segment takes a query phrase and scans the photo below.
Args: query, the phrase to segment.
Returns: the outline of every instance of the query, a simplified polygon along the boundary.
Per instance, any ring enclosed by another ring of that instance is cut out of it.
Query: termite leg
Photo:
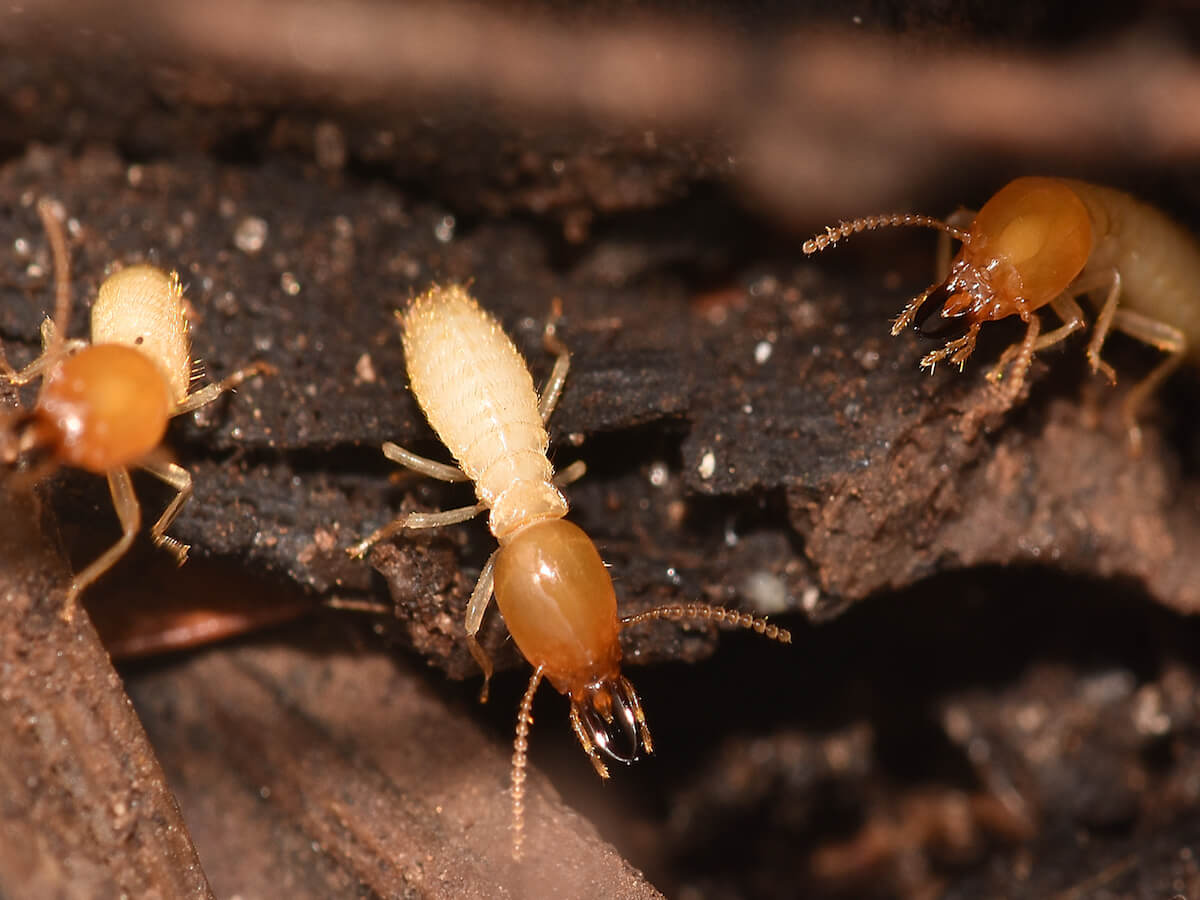
[[[1040,335],[1037,339],[1034,346],[1034,353],[1039,352],[1064,340],[1073,333],[1085,327],[1086,322],[1082,309],[1071,294],[1063,294],[1052,301],[1051,308],[1061,321],[1060,325],[1050,331]]]
[[[41,374],[63,355],[71,353],[88,345],[86,341],[78,339],[65,340],[53,353],[50,348],[55,344],[57,332],[53,320],[47,317],[42,323],[40,330],[42,343],[42,352],[39,356],[20,371],[13,370],[1,346],[0,348],[0,371],[13,385],[25,385]]]
[[[513,833],[512,856],[515,861],[520,861],[523,854],[524,832],[524,801],[529,732],[533,723],[532,703],[543,676],[544,668],[539,666],[533,674],[519,707],[512,761],[512,827]]]
[[[941,348],[927,354],[920,362],[920,368],[929,368],[931,373],[938,362],[948,357],[953,365],[957,365],[961,371],[975,347],[977,336],[981,327],[979,323],[972,323],[965,334],[961,337],[950,341]]]
[[[1009,347],[1002,356],[999,364],[987,373],[988,380],[995,384],[1007,377],[1008,382],[1000,387],[998,394],[1001,409],[1007,409],[1014,404],[1023,386],[1026,375],[1032,363],[1040,332],[1040,319],[1036,314],[1032,314],[1029,319],[1025,336],[1022,341]],[[1013,359],[1006,376],[1004,364],[1008,359]]]
[[[113,503],[122,527],[122,536],[118,541],[74,577],[67,594],[65,606],[62,615],[68,621],[72,621],[81,592],[110,569],[129,549],[140,526],[140,509],[132,484],[128,470],[124,468],[117,468],[108,473],[108,480]]]
[[[586,463],[582,460],[577,460],[555,475],[553,482],[557,487],[565,487],[580,479],[586,472]]]
[[[1086,352],[1087,358],[1093,373],[1102,372],[1110,383],[1116,384],[1116,374],[1112,367],[1101,359],[1100,354],[1103,346],[1111,330],[1121,291],[1121,275],[1115,268],[1107,271],[1086,274],[1075,281],[1068,290],[1074,296],[1082,296],[1100,288],[1108,288],[1106,297],[1100,308]]]
[[[430,513],[413,512],[396,518],[347,550],[351,557],[360,558],[376,543],[406,528],[418,529],[442,527],[466,521],[485,511],[487,507],[480,503],[472,506]]]
[[[1130,450],[1135,456],[1141,452],[1141,430],[1137,423],[1137,415],[1139,408],[1155,389],[1183,362],[1187,347],[1186,337],[1180,329],[1165,323],[1126,309],[1119,309],[1114,313],[1113,327],[1168,354],[1166,358],[1130,390],[1123,404],[1123,416],[1127,429]]]
[[[19,371],[13,369],[7,359],[6,355],[0,349],[0,370],[12,385],[25,385],[44,372],[57,358],[48,353],[44,352],[36,359]]]
[[[258,362],[238,370],[215,384],[207,385],[186,397],[176,406],[171,415],[178,416],[194,411],[218,398],[222,394],[235,388],[254,375],[271,375],[277,372],[276,367],[264,362]]]
[[[385,442],[382,446],[382,452],[388,459],[411,470],[435,479],[447,482],[460,482],[469,480],[467,476],[456,466],[435,461],[418,455],[392,442]]]
[[[179,565],[183,565],[187,559],[189,546],[165,534],[166,529],[172,524],[184,505],[191,496],[193,489],[192,477],[186,469],[172,462],[146,461],[139,467],[158,478],[176,490],[175,496],[151,529],[151,535],[155,545],[166,550],[174,555]]]
[[[572,704],[569,715],[572,728],[583,749],[588,756],[599,776],[603,779],[609,778],[609,772],[581,719],[576,705]]]
[[[553,368],[539,396],[538,409],[544,425],[549,419],[560,397],[569,371],[570,355],[568,350],[557,334],[557,327],[562,315],[561,299],[555,298],[552,302],[551,314],[547,320],[543,334],[543,345],[547,352],[554,354],[556,358]]]
[[[478,642],[476,636],[482,626],[482,622],[493,593],[495,560],[498,551],[494,551],[489,557],[482,570],[468,602],[465,620],[465,628],[468,649],[483,672],[484,678],[479,700],[482,704],[487,701],[490,681],[494,668],[491,658]]]
[[[1083,310],[1070,294],[1063,294],[1052,301],[1051,308],[1063,323],[1054,329],[1038,337],[1033,346],[1033,353],[1037,353],[1060,342],[1073,333],[1086,326]],[[1016,343],[1007,347],[996,364],[987,374],[987,378],[994,383],[1003,380],[1005,367],[1023,347],[1023,343]]]

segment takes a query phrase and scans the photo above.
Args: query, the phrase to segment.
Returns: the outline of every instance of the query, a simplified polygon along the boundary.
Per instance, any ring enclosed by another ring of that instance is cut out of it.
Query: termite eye
[[[638,701],[631,684],[624,677],[615,680],[589,685],[584,699],[572,701],[582,724],[594,746],[613,761],[629,764],[637,760],[643,747],[637,720]]]

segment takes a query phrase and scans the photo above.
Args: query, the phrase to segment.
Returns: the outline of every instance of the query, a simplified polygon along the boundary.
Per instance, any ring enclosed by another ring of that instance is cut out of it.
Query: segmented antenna
[[[539,666],[534,673],[520,704],[517,720],[511,779],[513,844],[512,849],[513,859],[519,862],[523,856],[524,830],[524,801],[528,744],[528,736],[533,723],[532,704],[544,671],[544,666]]]
[[[945,232],[960,241],[966,242],[968,233],[933,217],[913,214],[892,214],[888,215],[869,216],[841,222],[836,226],[827,227],[825,233],[817,235],[802,244],[802,251],[807,255],[822,251],[835,244],[841,239],[850,235],[885,227],[902,226],[928,227]]]
[[[69,260],[62,220],[62,207],[55,201],[44,197],[37,202],[37,210],[50,244],[55,274],[55,303],[53,321],[55,329],[51,346],[44,350],[52,359],[62,347],[68,332],[71,305],[70,288]]]
[[[789,644],[792,639],[789,631],[769,623],[765,618],[755,616],[749,613],[717,606],[691,603],[670,604],[621,618],[620,623],[622,628],[635,626],[651,620],[665,619],[676,621],[687,619],[707,621],[722,625],[750,630],[770,639]]]

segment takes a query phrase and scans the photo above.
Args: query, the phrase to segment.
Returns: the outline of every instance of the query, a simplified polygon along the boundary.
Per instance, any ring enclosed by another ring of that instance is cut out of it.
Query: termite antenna
[[[44,197],[37,203],[37,210],[50,245],[55,275],[55,302],[53,319],[54,333],[51,343],[43,352],[51,359],[59,353],[67,336],[71,308],[69,259],[62,219],[63,213],[61,205],[56,201]]]
[[[544,666],[539,666],[534,672],[519,707],[512,761],[511,789],[512,803],[512,856],[515,861],[521,861],[523,856],[524,832],[524,802],[528,745],[528,738],[533,721],[532,708],[534,697],[544,674]]]
[[[751,630],[769,639],[784,643],[792,643],[792,637],[789,631],[769,623],[765,617],[760,617],[744,612],[723,607],[691,603],[671,604],[623,617],[619,621],[622,628],[632,627],[649,621],[663,619],[678,621],[689,619],[710,622],[728,627]]]
[[[926,227],[945,232],[959,241],[966,242],[968,233],[939,219],[923,215],[909,214],[892,214],[888,215],[869,216],[841,222],[836,226],[827,227],[825,233],[817,235],[803,243],[802,250],[807,256],[822,251],[835,244],[841,239],[850,235],[885,227],[904,226]]]

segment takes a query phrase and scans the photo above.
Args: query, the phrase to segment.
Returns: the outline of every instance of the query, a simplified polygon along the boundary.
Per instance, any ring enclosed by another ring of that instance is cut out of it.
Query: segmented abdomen
[[[1115,189],[1072,180],[1067,181],[1085,203],[1095,226],[1095,245],[1087,270],[1117,268],[1123,282],[1118,305],[1180,329],[1187,340],[1187,357],[1193,361],[1200,361],[1200,244],[1193,235],[1155,208]]]
[[[180,282],[176,273],[168,273],[149,265],[133,265],[113,274],[102,283],[91,313],[91,341],[95,344],[115,343],[133,347],[144,353],[160,367],[170,386],[173,399],[177,404],[187,396],[192,374],[189,331]]]
[[[411,388],[433,429],[457,460],[464,473],[475,482],[478,499],[491,506],[497,497],[517,481],[548,482],[554,471],[546,455],[548,437],[537,408],[537,396],[525,362],[497,321],[480,307],[460,285],[435,286],[412,302],[402,316],[406,359]]]

